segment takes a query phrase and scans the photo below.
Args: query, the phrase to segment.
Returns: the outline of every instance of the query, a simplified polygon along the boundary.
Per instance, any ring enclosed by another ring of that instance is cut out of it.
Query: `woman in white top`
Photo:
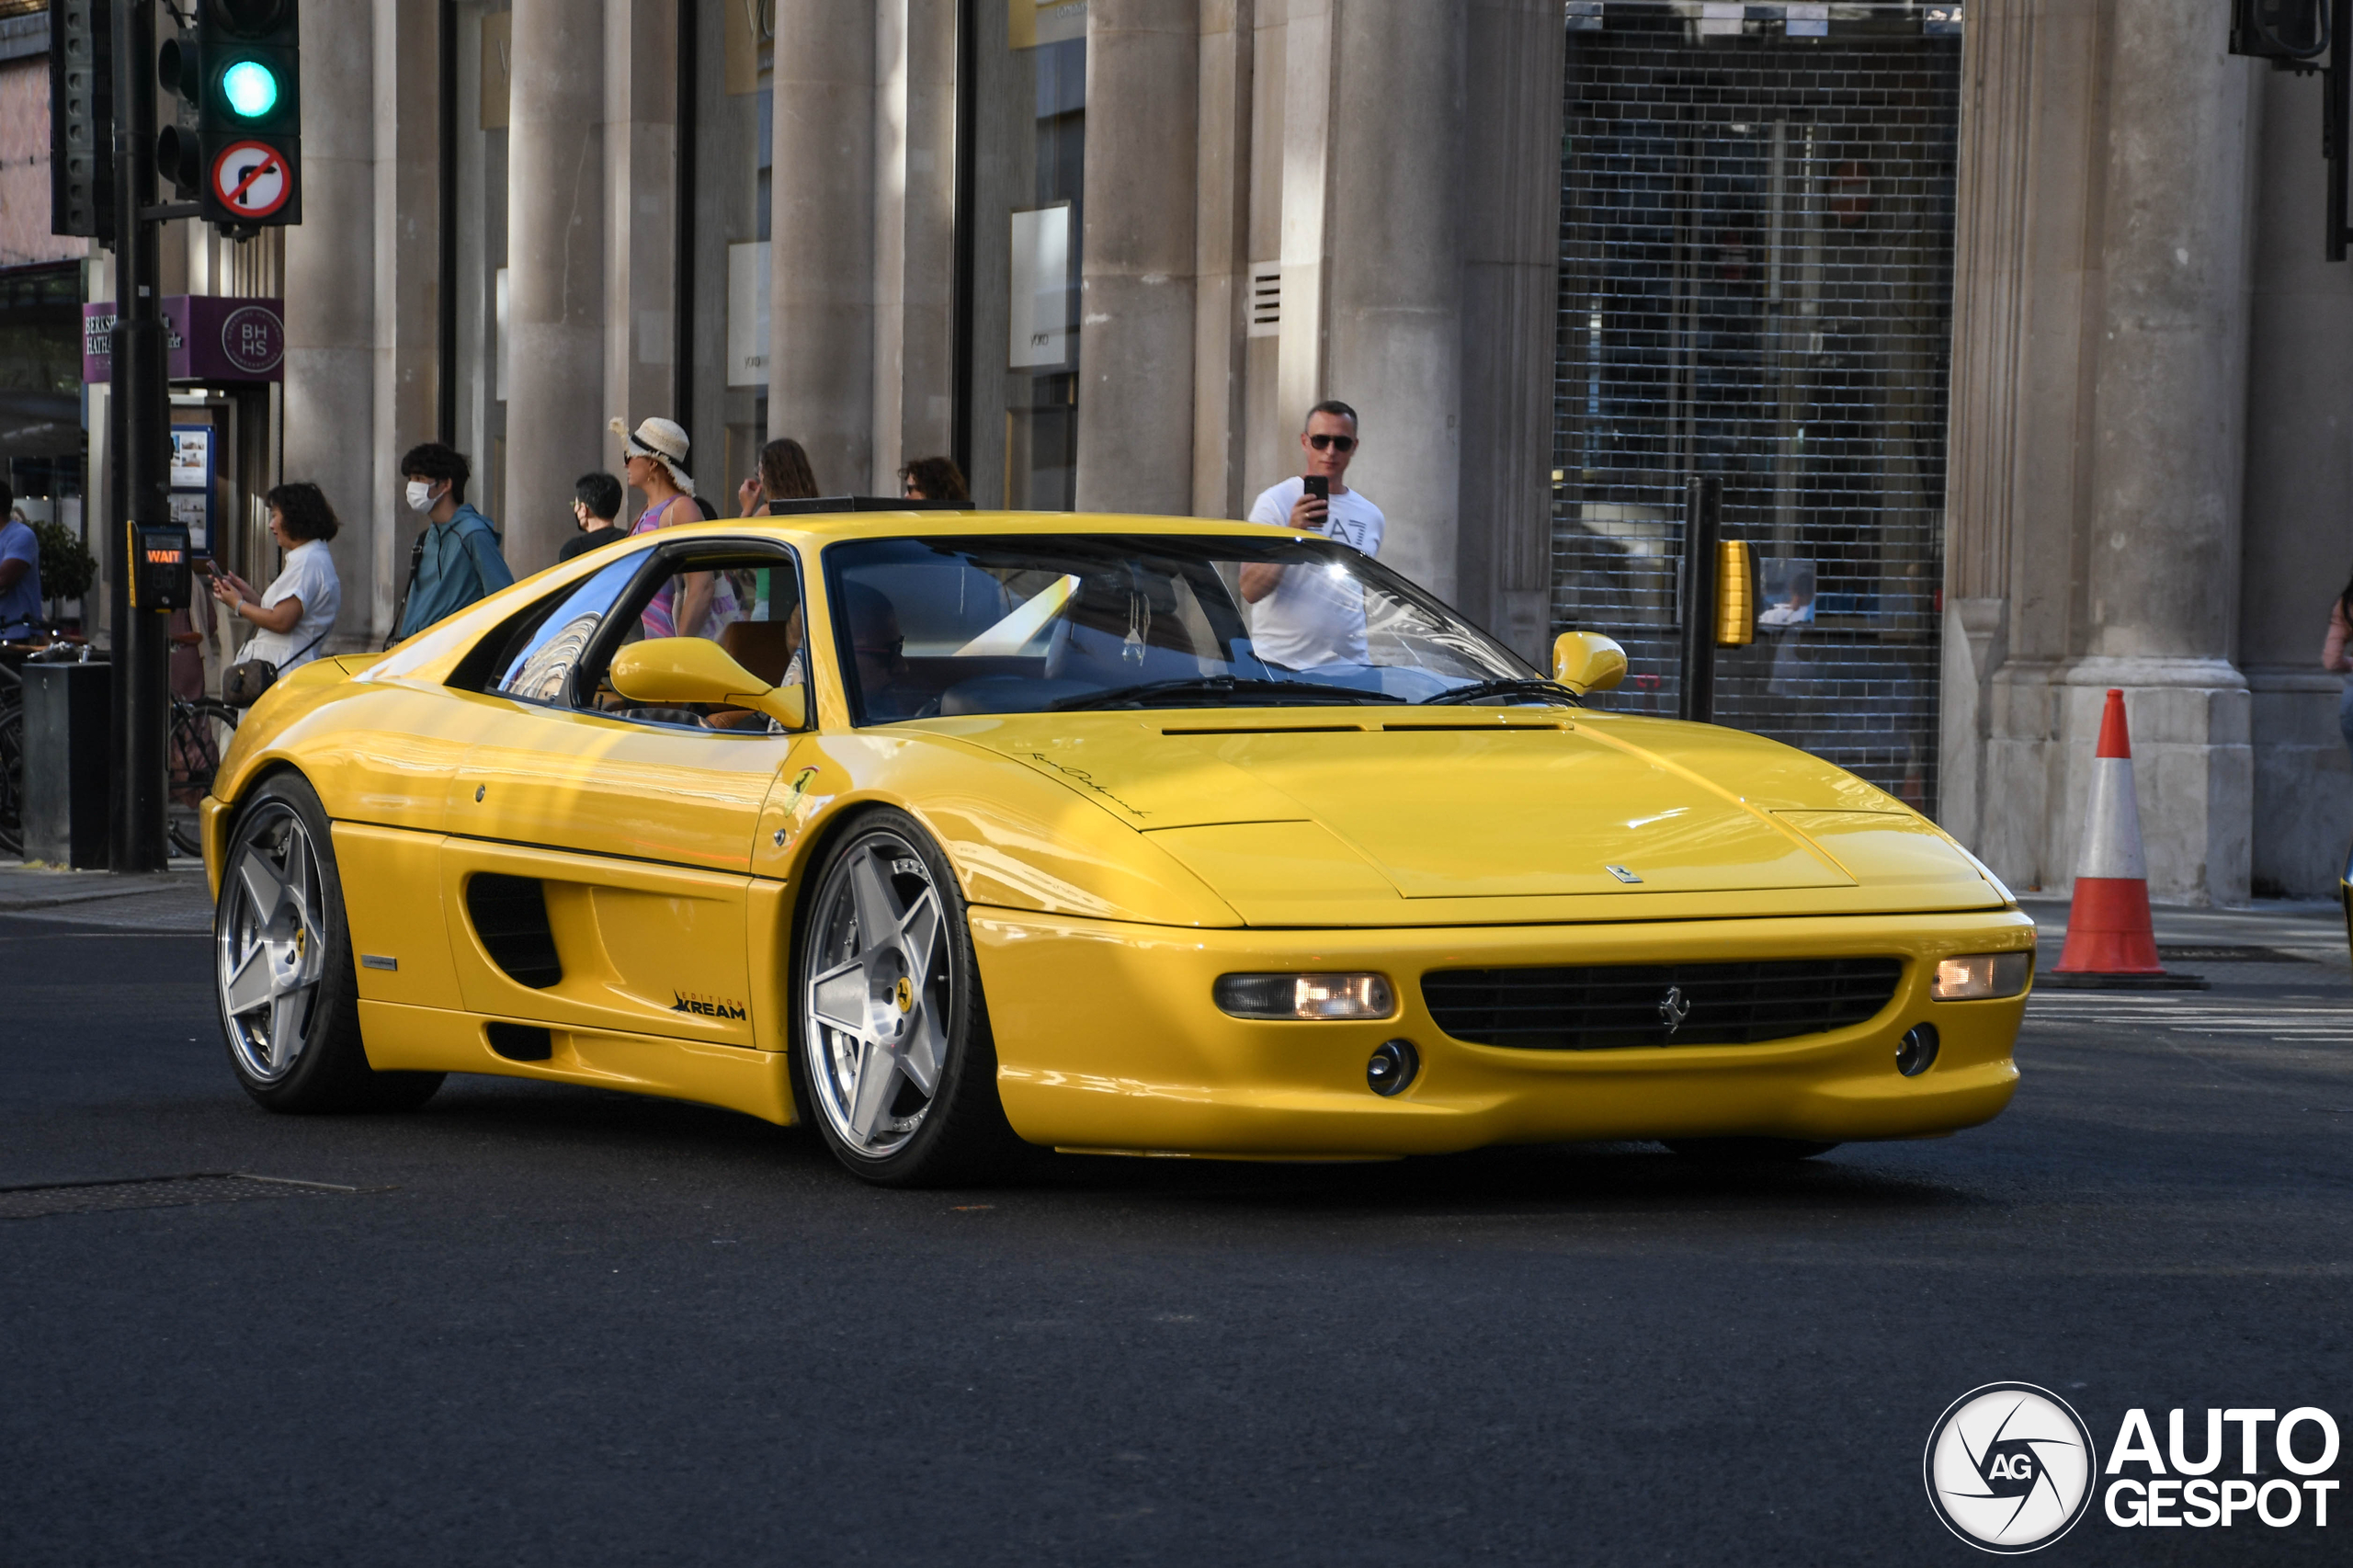
[[[210,577],[212,596],[257,629],[238,653],[238,661],[267,659],[283,674],[316,658],[340,611],[340,584],[326,543],[339,531],[339,523],[318,485],[299,481],[276,486],[266,494],[272,536],[286,552],[282,569],[265,592],[259,594],[234,574],[220,569]]]

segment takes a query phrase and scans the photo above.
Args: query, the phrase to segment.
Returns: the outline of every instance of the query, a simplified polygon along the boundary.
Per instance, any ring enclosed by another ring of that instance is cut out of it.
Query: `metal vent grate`
[[[232,1173],[199,1174],[0,1188],[0,1220],[182,1206],[358,1191],[355,1187]]]
[[[1279,262],[1258,262],[1251,266],[1247,335],[1251,337],[1271,337],[1280,335],[1281,274]]]
[[[1684,482],[1695,471],[1722,477],[1725,538],[1748,540],[1759,561],[1760,633],[1753,647],[1719,651],[1717,721],[1785,740],[1856,772],[1933,812],[1960,55],[1956,6],[1834,5],[1821,35],[1797,32],[1803,7],[1608,5],[1577,13],[1596,26],[1569,33],[1555,422],[1552,610],[1555,624],[1601,630],[1626,643],[1632,676],[1599,706],[1673,714],[1678,691],[1677,580]]]
[[[1472,1043],[1534,1050],[1601,1050],[1645,1047],[1762,1043],[1818,1034],[1868,1021],[1890,1004],[1902,974],[1902,960],[1886,957],[1709,964],[1590,966],[1434,971],[1423,977],[1423,994],[1434,1021],[1449,1035]]]

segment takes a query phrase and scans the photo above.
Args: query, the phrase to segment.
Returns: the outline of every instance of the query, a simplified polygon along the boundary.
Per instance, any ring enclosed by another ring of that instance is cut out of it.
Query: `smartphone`
[[[1330,497],[1330,482],[1327,475],[1309,475],[1303,477],[1304,492],[1306,495],[1321,499],[1328,504]]]
[[[213,575],[216,570],[215,563],[210,558],[203,556],[194,556],[191,560],[192,569],[198,574],[208,577]]]

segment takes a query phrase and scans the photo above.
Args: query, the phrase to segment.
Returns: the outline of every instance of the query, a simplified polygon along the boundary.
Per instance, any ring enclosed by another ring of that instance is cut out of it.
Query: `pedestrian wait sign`
[[[287,203],[293,187],[284,156],[276,149],[261,142],[246,140],[231,143],[215,160],[210,177],[214,197],[239,218],[259,219],[271,215]]]

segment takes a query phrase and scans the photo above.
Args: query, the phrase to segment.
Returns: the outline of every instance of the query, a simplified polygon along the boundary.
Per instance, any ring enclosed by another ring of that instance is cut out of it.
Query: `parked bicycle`
[[[166,744],[166,832],[173,852],[185,856],[201,855],[200,805],[210,790],[238,720],[238,710],[215,699],[185,699],[174,695],[169,701]],[[52,636],[45,641],[0,643],[0,857],[22,858],[23,701],[21,665],[36,660],[63,661],[88,655],[87,644]]]

